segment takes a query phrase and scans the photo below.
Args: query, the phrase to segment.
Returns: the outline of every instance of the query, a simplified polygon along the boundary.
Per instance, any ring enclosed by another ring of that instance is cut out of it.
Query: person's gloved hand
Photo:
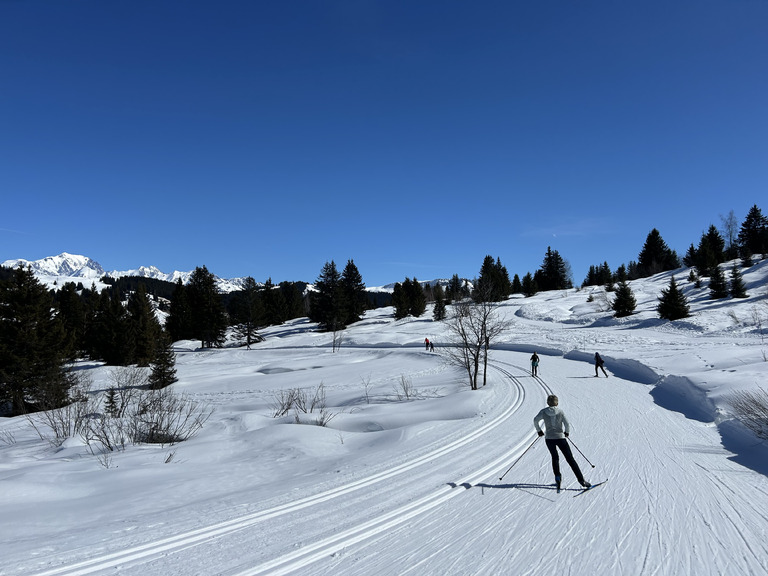
[[[542,431],[538,431],[538,436],[540,437],[544,435],[544,432]]]
[[[569,433],[567,432],[565,432],[564,435],[567,439],[569,437]]]

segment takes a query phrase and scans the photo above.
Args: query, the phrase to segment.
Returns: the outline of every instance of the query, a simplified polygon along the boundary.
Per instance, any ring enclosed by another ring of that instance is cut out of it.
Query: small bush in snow
[[[729,399],[729,403],[733,410],[734,415],[740,422],[757,436],[763,439],[768,439],[768,392],[762,388],[755,391],[740,391],[732,394]]]

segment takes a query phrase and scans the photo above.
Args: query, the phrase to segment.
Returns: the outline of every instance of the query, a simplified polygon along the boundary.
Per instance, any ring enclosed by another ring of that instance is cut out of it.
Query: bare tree
[[[446,347],[448,361],[466,371],[472,390],[478,389],[478,381],[482,364],[482,385],[486,385],[486,374],[489,348],[491,343],[509,324],[498,315],[499,302],[475,301],[468,299],[464,299],[452,306],[453,314],[448,322],[450,346]]]

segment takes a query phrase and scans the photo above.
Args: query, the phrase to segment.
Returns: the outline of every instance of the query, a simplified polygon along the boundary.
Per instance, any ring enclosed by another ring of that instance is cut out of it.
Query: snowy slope
[[[136,446],[114,454],[107,468],[74,438],[58,449],[41,441],[24,418],[0,420],[0,515],[0,550],[4,575],[128,574],[157,576],[172,574],[482,575],[587,574],[591,575],[768,574],[768,450],[732,419],[726,399],[731,391],[767,385],[768,369],[766,262],[744,272],[750,295],[746,300],[711,301],[679,272],[675,277],[691,301],[693,317],[674,323],[659,321],[652,309],[670,274],[633,282],[639,312],[623,321],[612,318],[602,289],[570,290],[508,300],[500,309],[511,325],[492,347],[488,386],[472,393],[460,374],[444,361],[445,327],[428,317],[392,321],[391,309],[375,310],[345,332],[342,350],[332,353],[330,335],[317,333],[305,318],[268,330],[266,341],[252,349],[197,350],[194,342],[177,342],[178,390],[217,409],[196,438],[174,447]],[[609,482],[581,495],[569,467],[562,461],[566,491],[556,494],[547,450],[534,434],[532,418],[553,391],[573,424],[571,439],[582,453],[575,456],[590,482]],[[277,392],[297,387],[315,388],[322,382],[334,417],[327,427],[294,424],[294,415],[271,418]],[[87,364],[97,390],[109,384],[110,369]],[[595,377],[591,358],[596,350],[605,358],[610,377]],[[527,360],[535,349],[541,358],[540,377],[530,377]],[[419,392],[414,399],[399,399],[403,377]],[[436,342],[435,353],[424,351],[425,336]],[[500,476],[519,458],[502,482]]]

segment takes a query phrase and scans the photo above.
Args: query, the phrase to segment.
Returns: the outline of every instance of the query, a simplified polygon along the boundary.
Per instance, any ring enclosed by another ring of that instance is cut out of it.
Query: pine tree
[[[745,284],[741,272],[736,264],[734,264],[731,270],[731,276],[729,290],[731,297],[736,298],[744,298],[748,297]]]
[[[673,270],[681,266],[676,253],[669,248],[662,238],[660,232],[654,228],[648,235],[645,243],[638,257],[637,272],[641,277],[647,277],[664,271]],[[629,279],[634,279],[631,275]]]
[[[525,297],[529,297],[534,296],[538,291],[537,281],[533,277],[529,271],[523,278],[522,283],[522,291]]]
[[[233,310],[229,316],[235,321],[234,328],[235,332],[240,339],[245,342],[248,349],[252,343],[260,342],[265,340],[258,331],[260,320],[264,316],[262,302],[259,289],[254,279],[249,276],[243,282],[242,289],[233,298],[232,306]]]
[[[435,301],[433,309],[433,319],[436,321],[443,321],[446,317],[446,307],[444,293],[442,286],[441,287],[438,283],[433,290],[433,294]]]
[[[224,342],[227,325],[226,314],[214,275],[204,266],[195,269],[192,273],[185,290],[187,295],[191,314],[193,334],[193,338],[200,340],[203,348],[210,347],[221,347]]]
[[[738,242],[742,258],[751,257],[754,255],[765,255],[768,251],[768,218],[764,217],[757,205],[753,205],[741,226],[738,236]]]
[[[366,308],[366,287],[361,275],[353,260],[349,259],[341,275],[341,288],[344,294],[344,301],[346,305],[345,323],[349,324],[360,321]]]
[[[423,315],[426,310],[426,297],[421,283],[414,277],[408,290],[409,314],[415,318]]]
[[[717,229],[714,225],[710,225],[709,229],[703,234],[698,247],[695,253],[695,265],[700,275],[705,276],[710,276],[714,273],[714,269],[725,260],[724,252],[725,242]]]
[[[15,268],[10,279],[0,282],[0,406],[9,405],[11,415],[18,415],[41,409],[57,408],[66,404],[69,400],[70,379],[67,372],[65,355],[67,338],[60,320],[55,313],[51,294],[35,277],[31,269],[21,267]]]
[[[392,298],[392,302],[394,310],[394,318],[397,320],[404,318],[408,316],[410,307],[409,302],[408,293],[410,290],[410,280],[406,277],[404,284],[399,282],[394,285]]]
[[[678,288],[673,275],[667,289],[662,290],[662,295],[658,298],[659,302],[657,308],[660,318],[672,321],[684,318],[690,316],[690,309],[686,297]]]
[[[445,291],[446,295],[446,299],[449,303],[453,301],[460,300],[462,297],[462,284],[460,279],[458,275],[454,274],[449,281]]]
[[[346,328],[347,305],[341,282],[341,277],[333,260],[325,263],[318,278],[315,283],[315,290],[310,301],[310,319],[318,323],[320,330],[335,332]]]
[[[153,361],[161,328],[148,297],[144,284],[140,283],[135,291],[129,297],[127,308],[127,318],[126,325],[132,341],[131,349],[134,354],[130,362],[142,367],[148,366]]]
[[[616,289],[616,295],[612,307],[615,312],[615,317],[625,317],[631,315],[634,311],[636,307],[636,300],[632,291],[631,288],[626,281],[620,281]]]
[[[512,283],[512,294],[521,294],[523,291],[522,284],[518,274],[515,274]]]
[[[557,250],[553,250],[548,247],[544,260],[539,270],[537,270],[534,276],[538,289],[543,291],[568,289],[573,287],[571,279],[570,265],[561,257]]]
[[[189,301],[186,288],[178,278],[171,300],[169,315],[166,321],[166,328],[172,341],[186,340],[194,338],[195,335],[193,325],[192,312]]]
[[[165,332],[157,339],[157,347],[154,354],[155,358],[151,366],[151,372],[148,379],[149,388],[157,390],[164,388],[172,384],[177,381],[175,365],[175,354],[173,350],[172,342]]]
[[[729,292],[727,282],[725,277],[719,266],[714,266],[711,271],[709,285],[711,299],[719,299],[726,298]]]

